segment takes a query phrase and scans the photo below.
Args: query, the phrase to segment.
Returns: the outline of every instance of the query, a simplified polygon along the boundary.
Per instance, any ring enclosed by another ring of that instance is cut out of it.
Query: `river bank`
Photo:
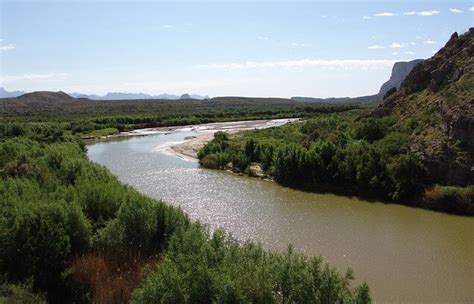
[[[86,142],[91,143],[103,141],[114,140],[121,138],[125,138],[158,134],[168,134],[176,132],[192,132],[192,135],[186,136],[183,140],[172,142],[167,142],[155,147],[155,151],[161,152],[166,154],[175,156],[188,161],[198,161],[197,154],[200,148],[212,139],[215,132],[222,131],[232,135],[243,131],[266,128],[275,127],[294,122],[299,121],[299,118],[288,118],[284,119],[260,120],[222,122],[194,125],[175,126],[139,129],[126,132],[121,132],[117,134],[98,136],[91,138],[83,138]]]

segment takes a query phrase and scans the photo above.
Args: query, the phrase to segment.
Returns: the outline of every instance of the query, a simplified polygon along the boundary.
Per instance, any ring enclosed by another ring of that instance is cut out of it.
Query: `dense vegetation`
[[[383,199],[389,201],[402,202],[455,213],[474,214],[474,187],[461,188],[451,187],[449,191],[444,188],[430,189],[425,199],[420,199],[431,184],[425,166],[415,153],[410,151],[409,146],[411,135],[417,127],[416,121],[410,119],[400,122],[392,116],[373,118],[360,111],[326,115],[304,121],[272,129],[249,131],[230,139],[225,133],[216,133],[215,138],[201,149],[198,156],[202,165],[211,168],[227,168],[255,175],[252,164],[258,163],[265,174],[282,184],[314,191],[331,191]]]
[[[333,105],[298,102],[286,99],[264,98],[221,97],[203,101],[195,100],[164,101],[158,100],[97,101],[74,99],[64,94],[48,92],[31,93],[26,101],[21,98],[0,99],[0,114],[3,120],[18,123],[43,121],[48,122],[54,121],[61,125],[62,129],[69,130],[75,133],[82,133],[84,137],[108,135],[113,127],[122,132],[134,129],[205,123],[224,121],[286,118],[291,117],[310,117],[320,113],[327,113],[338,112],[361,107],[356,104],[351,105],[345,104]],[[51,102],[44,98],[55,99],[55,102]]]
[[[0,303],[78,302],[121,302],[150,303],[266,302],[299,303],[370,302],[369,288],[366,283],[354,288],[349,285],[354,276],[350,270],[343,276],[318,258],[307,258],[296,253],[290,248],[287,253],[268,252],[252,243],[241,245],[220,231],[210,234],[199,224],[190,222],[181,210],[149,198],[122,184],[104,168],[89,161],[85,153],[86,147],[79,137],[71,132],[69,123],[22,123],[2,122],[0,126],[0,273]]]

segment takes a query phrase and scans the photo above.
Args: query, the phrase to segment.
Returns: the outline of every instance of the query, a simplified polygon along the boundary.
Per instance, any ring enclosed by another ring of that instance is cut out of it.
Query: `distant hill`
[[[20,96],[15,99],[18,101],[24,103],[57,103],[70,102],[76,99],[63,92],[37,91],[38,92],[27,93]]]
[[[179,95],[167,94],[152,95],[143,93],[129,93],[115,92],[111,92],[101,96],[102,95],[92,94],[91,95],[80,93],[69,93],[70,96],[76,98],[85,98],[93,100],[141,100],[150,99],[171,100],[175,100],[184,99],[183,95],[189,96],[188,99],[193,99],[200,100],[209,99],[211,98],[207,95],[202,96],[197,94],[184,94],[180,96]],[[23,91],[8,91],[1,87],[0,88],[0,98],[9,98],[18,97],[27,93]]]
[[[67,113],[71,107],[79,101],[88,99],[77,99],[63,92],[37,91],[38,92],[26,93],[17,97],[3,98],[0,102],[0,116],[5,114],[8,115],[17,114],[34,113],[50,113],[57,112],[58,110],[67,109]]]
[[[418,127],[413,135],[411,150],[418,154],[424,161],[434,181],[452,184],[474,184],[474,28],[470,28],[468,32],[460,36],[455,32],[444,47],[432,57],[416,65],[401,84],[400,89],[389,96],[375,110],[374,115],[381,116],[391,114],[396,116],[403,122],[409,120],[417,123]]]
[[[330,103],[376,103],[382,101],[384,96],[388,91],[394,87],[398,89],[404,79],[415,66],[419,63],[423,61],[422,59],[417,59],[412,61],[404,62],[396,62],[393,67],[390,79],[383,84],[377,94],[357,97],[352,98],[348,97],[334,98],[336,97],[326,98],[301,97],[295,96],[290,99],[303,102]]]
[[[17,97],[22,95],[26,93],[27,92],[19,91],[14,91],[10,92],[6,90],[2,87],[0,87],[0,98],[6,98]]]
[[[102,96],[94,94],[90,95],[79,93],[71,93],[70,95],[77,98],[86,98],[94,100],[135,100],[156,99],[174,100],[183,99],[179,95],[167,94],[153,95],[142,93],[131,93],[115,92],[111,92]],[[188,93],[189,99],[196,99],[198,100],[209,99],[208,95],[203,96],[196,94],[189,95]]]
[[[149,99],[143,100],[104,100],[98,101],[85,98],[75,98],[62,92],[34,92],[25,94],[21,96],[12,98],[5,98],[0,101],[0,116],[5,115],[13,116],[18,115],[85,115],[92,112],[94,116],[100,113],[108,114],[115,113],[123,114],[126,113],[144,113],[156,111],[167,111],[175,109],[192,108],[200,109],[204,107],[210,109],[217,109],[230,106],[240,106],[247,108],[267,106],[275,108],[286,108],[290,106],[299,105],[303,107],[308,104],[293,101],[289,99],[281,98],[265,98],[243,97],[219,97],[203,100],[190,99],[168,100]]]

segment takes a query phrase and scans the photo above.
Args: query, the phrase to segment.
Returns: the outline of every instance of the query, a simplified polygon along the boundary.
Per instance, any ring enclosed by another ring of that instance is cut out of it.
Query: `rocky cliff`
[[[331,103],[333,104],[338,103],[364,103],[371,104],[376,103],[382,101],[385,95],[393,88],[399,89],[401,84],[405,78],[415,66],[419,63],[423,61],[422,59],[411,60],[413,61],[403,62],[396,62],[392,68],[390,79],[385,82],[381,87],[377,94],[350,98],[352,97],[343,97],[337,98],[333,97],[327,98],[323,98],[303,97],[297,96],[291,97],[292,100],[304,102]]]
[[[436,182],[459,185],[474,184],[474,27],[461,36],[454,33],[444,47],[431,58],[422,62],[415,66],[402,83],[399,90],[387,96],[374,112],[377,116],[392,114],[398,117],[402,123],[409,119],[417,123],[418,127],[412,136],[411,150],[418,154],[424,161],[430,173],[431,179]]]
[[[396,62],[393,66],[390,79],[383,84],[380,89],[378,94],[382,99],[388,91],[394,87],[398,90],[402,83],[405,78],[417,64],[423,61],[422,59],[417,59],[412,61],[404,62]]]

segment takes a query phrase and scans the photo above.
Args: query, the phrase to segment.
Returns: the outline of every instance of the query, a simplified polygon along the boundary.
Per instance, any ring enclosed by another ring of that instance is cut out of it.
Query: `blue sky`
[[[427,58],[444,45],[454,31],[461,33],[474,25],[474,1],[324,1],[302,2],[261,1],[215,2],[194,1],[186,2],[156,1],[17,1],[0,0],[0,85],[9,90],[47,90],[103,94],[107,92],[188,93],[207,94],[211,96],[237,95],[248,96],[313,96],[318,97],[341,96],[357,96],[375,93],[383,82],[388,79],[394,61]]]

